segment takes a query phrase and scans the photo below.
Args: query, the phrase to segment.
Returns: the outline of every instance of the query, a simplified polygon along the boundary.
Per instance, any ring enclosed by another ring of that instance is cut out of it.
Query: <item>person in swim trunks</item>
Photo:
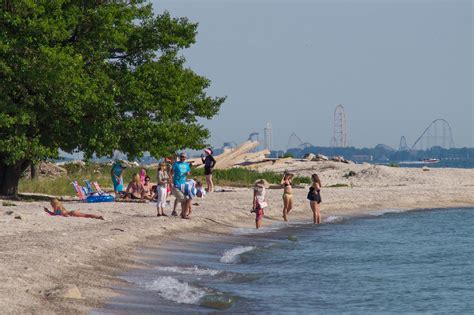
[[[284,221],[288,221],[287,216],[287,214],[291,211],[293,206],[292,185],[292,180],[294,176],[295,175],[285,172],[281,181],[281,185],[282,185],[284,189],[282,199],[283,197],[283,215]]]

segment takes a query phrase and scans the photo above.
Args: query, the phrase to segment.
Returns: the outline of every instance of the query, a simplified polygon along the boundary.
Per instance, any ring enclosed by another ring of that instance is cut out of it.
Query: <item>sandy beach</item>
[[[64,202],[66,208],[105,216],[106,221],[66,217],[51,217],[42,210],[44,206],[49,206],[47,202],[13,202],[16,206],[0,206],[0,309],[3,314],[22,313],[48,314],[53,313],[87,313],[116,294],[111,287],[122,281],[114,277],[139,263],[134,260],[134,249],[138,246],[170,238],[179,233],[198,231],[202,233],[229,233],[234,228],[254,226],[254,215],[250,213],[252,189],[217,187],[221,192],[216,192],[196,201],[199,205],[193,206],[192,220],[184,220],[174,217],[156,217],[156,207],[154,203],[111,203],[89,204],[74,202]],[[306,176],[316,172],[320,175],[323,184],[322,195],[323,200],[322,209],[323,218],[330,216],[356,216],[389,209],[395,211],[429,208],[474,207],[474,169],[432,169],[425,171],[419,168],[399,168],[366,164],[347,164],[332,162],[294,162],[260,166],[256,169],[282,172],[286,170]],[[268,189],[267,193],[269,204],[263,223],[264,228],[282,220],[282,189]],[[313,220],[306,197],[307,188],[294,188],[294,208],[289,216],[289,220]],[[343,177],[351,170],[357,175]],[[326,187],[340,184],[346,187]]]

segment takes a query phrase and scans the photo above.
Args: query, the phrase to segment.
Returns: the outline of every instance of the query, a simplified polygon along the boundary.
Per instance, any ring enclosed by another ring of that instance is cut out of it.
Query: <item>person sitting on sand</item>
[[[144,194],[146,199],[153,200],[155,196],[156,186],[157,185],[153,185],[150,181],[151,180],[149,176],[147,175],[144,180],[143,189],[144,187]]]
[[[316,224],[321,224],[320,203],[322,202],[320,193],[321,187],[321,182],[317,174],[314,174],[311,176],[312,180],[312,184],[309,189],[308,196],[307,194],[307,199],[310,200],[310,206],[313,213],[313,223]]]
[[[294,176],[295,175],[285,172],[281,181],[281,185],[282,185],[284,190],[283,193],[283,215],[284,221],[288,221],[287,216],[287,214],[291,211],[293,206],[292,191],[292,180]]]
[[[67,211],[64,207],[59,201],[59,200],[54,198],[50,201],[53,211],[49,211],[47,207],[44,207],[44,211],[51,215],[56,216],[73,217],[77,217],[90,218],[104,220],[103,216],[101,216],[90,214],[82,213],[77,210],[75,211]]]
[[[145,180],[147,176],[147,174],[145,168],[141,168],[139,172],[140,182],[143,184],[145,184]]]
[[[263,218],[264,214],[264,209],[267,205],[266,201],[265,200],[265,181],[262,179],[256,181],[254,186],[253,203],[252,211],[250,212],[255,212],[256,216],[256,229],[259,229],[261,226],[261,222]]]
[[[195,178],[194,181],[195,179],[196,185],[195,183],[196,191],[196,197],[201,198],[203,198],[206,194],[206,190],[205,190],[201,181]]]
[[[140,178],[138,174],[133,174],[132,179],[132,180],[127,187],[126,192],[127,196],[126,198],[138,200],[149,199],[145,194],[145,190],[142,183],[141,184]]]

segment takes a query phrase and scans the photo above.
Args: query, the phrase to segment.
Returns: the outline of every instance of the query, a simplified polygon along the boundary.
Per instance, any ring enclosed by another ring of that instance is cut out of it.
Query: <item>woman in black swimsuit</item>
[[[209,192],[213,192],[214,188],[214,187],[212,179],[212,171],[216,163],[216,161],[212,155],[212,153],[213,153],[211,149],[206,149],[204,150],[205,156],[202,155],[201,158],[204,165],[204,173],[206,178],[207,190]]]
[[[309,189],[308,196],[307,194],[307,199],[310,200],[310,206],[313,213],[313,223],[316,224],[321,224],[320,203],[322,202],[320,192],[321,186],[321,182],[317,174],[314,174],[311,176],[312,180],[312,184]]]

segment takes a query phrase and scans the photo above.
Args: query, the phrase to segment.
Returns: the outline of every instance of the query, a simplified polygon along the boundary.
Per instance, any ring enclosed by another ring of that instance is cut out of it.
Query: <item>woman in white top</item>
[[[166,203],[167,191],[167,187],[169,183],[169,174],[167,168],[167,164],[163,162],[161,162],[158,169],[157,174],[157,216],[166,216],[168,215],[164,213],[164,208]]]

